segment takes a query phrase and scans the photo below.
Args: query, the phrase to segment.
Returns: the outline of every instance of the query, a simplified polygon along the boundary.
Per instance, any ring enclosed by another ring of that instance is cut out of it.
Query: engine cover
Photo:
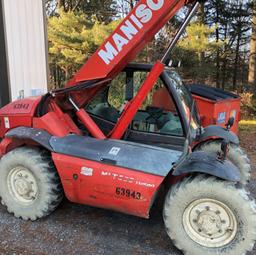
[[[9,130],[19,126],[23,126],[30,127],[32,126],[32,120],[35,113],[37,107],[41,99],[41,97],[32,97],[21,100],[18,100],[11,103],[7,105],[0,109],[0,137],[4,137],[5,133]]]

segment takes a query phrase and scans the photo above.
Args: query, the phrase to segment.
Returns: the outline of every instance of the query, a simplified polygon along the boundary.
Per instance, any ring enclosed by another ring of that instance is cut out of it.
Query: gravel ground
[[[55,213],[44,219],[36,222],[25,222],[15,218],[7,213],[4,207],[0,205],[0,254],[7,255],[20,255],[67,254],[100,254],[113,255],[117,254],[128,255],[146,254],[169,255],[183,255],[173,245],[165,232],[164,226],[160,210],[156,207],[153,208],[151,219],[147,220],[110,211],[74,204],[64,201]],[[255,146],[247,142],[247,135],[242,134],[242,145],[245,145],[252,159],[254,167],[256,164],[256,157]],[[253,174],[254,178],[249,187],[254,197],[256,197],[256,174]],[[249,254],[256,255],[256,249]]]
[[[183,255],[172,244],[165,232],[160,210],[154,208],[151,220],[146,220],[109,211],[73,204],[65,201],[57,211],[47,218],[36,222],[26,222],[17,219],[7,213],[3,207],[0,207],[0,224],[1,228],[0,237],[0,255],[17,255],[70,254],[80,255],[85,254],[124,255],[150,254],[165,255]],[[256,182],[254,182],[254,195],[256,195]],[[250,254],[251,255],[256,255],[256,249]]]

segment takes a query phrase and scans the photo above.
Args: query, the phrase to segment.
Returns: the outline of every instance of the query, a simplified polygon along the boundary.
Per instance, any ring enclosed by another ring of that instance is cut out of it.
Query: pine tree
[[[59,16],[54,16],[49,18],[48,27],[49,48],[50,62],[51,75],[53,79],[55,86],[58,86],[71,77],[74,72],[77,71],[90,55],[93,54],[98,47],[117,25],[118,21],[114,21],[108,24],[101,23],[97,20],[89,20],[86,15],[81,12],[65,11],[62,8],[59,12]]]
[[[54,1],[50,0],[47,0],[46,5],[48,12],[50,16],[58,14],[58,10],[62,9],[63,11],[67,12],[71,11],[78,12],[82,11],[83,13],[87,15],[88,19],[90,19],[94,16],[96,17],[98,21],[107,23],[111,22],[116,15],[117,13],[117,6],[116,0],[89,0],[91,1],[85,0],[58,0]]]

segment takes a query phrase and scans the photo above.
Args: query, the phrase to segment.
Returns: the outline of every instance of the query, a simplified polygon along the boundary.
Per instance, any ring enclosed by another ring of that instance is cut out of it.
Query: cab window
[[[122,73],[116,77],[111,83],[108,87],[98,93],[93,99],[86,107],[87,112],[115,123],[117,122],[119,117],[120,117],[120,109],[122,106],[125,100],[125,91],[126,87],[125,78],[125,73]]]
[[[137,132],[144,132],[154,134],[160,134],[172,136],[183,136],[183,130],[179,115],[173,100],[163,82],[161,79],[159,79],[145,100],[134,118],[130,126],[130,129]],[[124,72],[119,75],[113,80],[109,86],[102,91],[100,91],[86,107],[86,111],[105,120],[116,123],[120,117],[123,110],[128,101],[135,96],[148,75],[148,72],[138,71],[134,71],[128,75]]]
[[[154,133],[166,135],[177,136],[183,136],[183,130],[180,118],[173,100],[163,82],[160,78],[157,82],[145,100],[142,106],[139,110],[133,121],[132,125],[132,129],[138,131],[150,133]],[[145,72],[134,72],[134,94],[136,94],[144,80],[146,79],[147,73]]]

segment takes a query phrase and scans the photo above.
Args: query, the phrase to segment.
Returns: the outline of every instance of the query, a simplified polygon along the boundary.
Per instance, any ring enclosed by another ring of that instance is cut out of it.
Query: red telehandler
[[[104,43],[67,85],[64,89],[52,91],[41,97],[30,98],[13,102],[0,110],[0,155],[0,193],[2,204],[6,206],[9,212],[20,218],[33,221],[48,215],[56,209],[64,195],[73,202],[114,210],[149,219],[150,209],[155,202],[164,197],[163,216],[167,233],[176,246],[187,255],[242,255],[253,249],[256,236],[256,204],[244,187],[250,176],[250,162],[239,146],[239,141],[236,135],[230,131],[234,120],[230,119],[225,128],[215,126],[201,127],[194,101],[175,70],[168,66],[173,48],[201,2],[181,0],[141,0]],[[188,15],[163,56],[155,65],[130,63],[147,42],[185,5],[191,5]]]

